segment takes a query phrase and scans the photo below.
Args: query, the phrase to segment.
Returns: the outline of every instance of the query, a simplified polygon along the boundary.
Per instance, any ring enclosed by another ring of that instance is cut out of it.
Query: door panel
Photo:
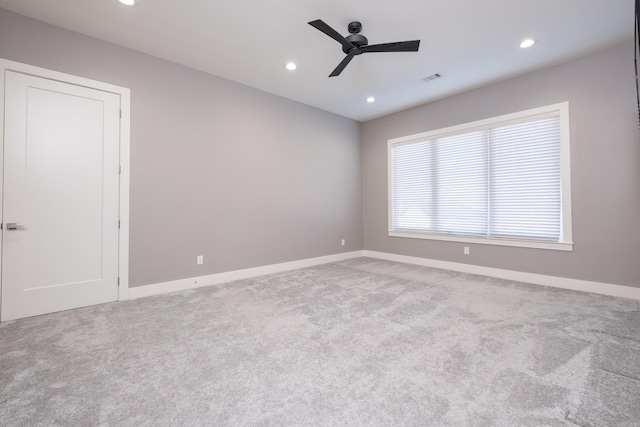
[[[119,95],[84,87],[8,71],[5,80],[5,113],[3,229],[2,278],[2,321],[117,300],[118,267]],[[18,223],[23,229],[9,230],[7,223]]]

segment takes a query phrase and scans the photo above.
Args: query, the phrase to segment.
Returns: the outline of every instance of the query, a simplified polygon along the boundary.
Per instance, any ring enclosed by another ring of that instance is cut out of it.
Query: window
[[[570,192],[568,104],[563,103],[397,139],[389,140],[389,236],[458,241],[563,250],[572,250]]]

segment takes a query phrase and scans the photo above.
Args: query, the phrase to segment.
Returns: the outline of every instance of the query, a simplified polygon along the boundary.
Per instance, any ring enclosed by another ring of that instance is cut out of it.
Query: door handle
[[[25,229],[24,225],[22,225],[15,223],[7,223],[6,225],[6,229],[9,230],[23,230]]]

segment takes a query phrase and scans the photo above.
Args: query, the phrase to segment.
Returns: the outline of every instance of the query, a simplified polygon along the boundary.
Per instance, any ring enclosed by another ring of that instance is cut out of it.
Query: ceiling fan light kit
[[[417,52],[419,48],[420,40],[416,40],[369,45],[368,40],[365,36],[359,34],[362,30],[362,25],[359,21],[354,21],[348,24],[349,36],[344,37],[322,20],[318,19],[307,23],[337,41],[342,45],[342,49],[346,56],[328,77],[338,76],[355,56],[363,53],[374,52]]]

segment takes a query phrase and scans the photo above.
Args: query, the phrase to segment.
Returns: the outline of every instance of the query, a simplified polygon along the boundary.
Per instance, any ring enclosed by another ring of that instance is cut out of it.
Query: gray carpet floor
[[[640,302],[550,288],[367,258],[357,259],[137,300],[96,306],[0,324],[0,426],[186,426],[197,425],[230,426],[640,426]]]

